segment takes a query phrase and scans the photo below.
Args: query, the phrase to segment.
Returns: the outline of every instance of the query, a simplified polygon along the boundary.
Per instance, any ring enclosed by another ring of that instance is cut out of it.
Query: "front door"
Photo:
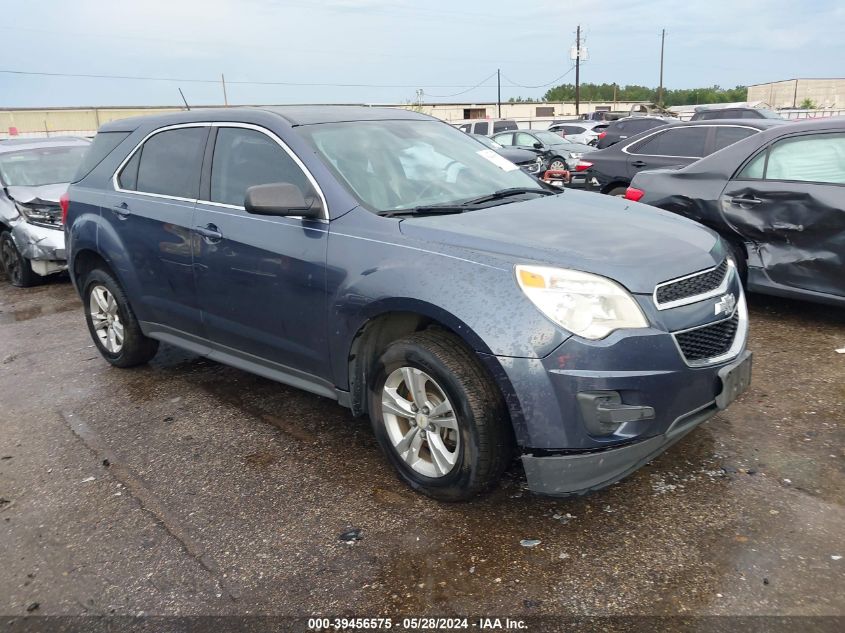
[[[780,285],[845,297],[845,272],[842,267],[845,254],[845,133],[816,133],[790,137],[777,142],[756,156],[727,185],[720,199],[720,206],[728,222],[746,239],[756,244],[765,270],[771,280]]]
[[[328,222],[310,219],[250,215],[243,208],[247,187],[274,182],[291,182],[307,193],[312,186],[301,169],[274,137],[254,127],[220,126],[212,132],[211,164],[205,173],[202,194],[194,213],[195,246],[194,267],[197,290],[207,337],[222,350],[255,363],[257,359],[317,377],[329,377],[326,317],[326,261]]]

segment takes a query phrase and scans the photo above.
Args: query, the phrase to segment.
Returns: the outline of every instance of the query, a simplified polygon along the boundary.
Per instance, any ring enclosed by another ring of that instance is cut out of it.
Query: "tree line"
[[[740,102],[747,101],[747,89],[744,85],[726,89],[716,85],[711,87],[684,89],[664,89],[663,102],[665,106]],[[639,85],[629,85],[621,86],[610,83],[597,84],[585,83],[580,86],[580,101],[643,101],[658,102],[658,89]],[[548,90],[540,100],[520,97],[511,98],[510,102],[525,102],[544,101],[548,102],[575,101],[575,84],[563,84]]]

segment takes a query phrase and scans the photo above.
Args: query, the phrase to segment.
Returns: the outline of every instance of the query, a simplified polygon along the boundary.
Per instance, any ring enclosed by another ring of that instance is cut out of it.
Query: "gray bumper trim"
[[[697,426],[719,412],[714,403],[702,409],[676,421],[668,433],[618,448],[588,453],[546,456],[522,455],[522,461],[527,476],[529,489],[536,493],[554,496],[580,495],[603,488],[627,476],[659,455]]]

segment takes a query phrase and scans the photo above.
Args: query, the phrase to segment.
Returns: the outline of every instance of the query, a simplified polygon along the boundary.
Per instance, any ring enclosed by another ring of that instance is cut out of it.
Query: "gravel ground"
[[[149,366],[131,370],[112,369],[99,357],[86,331],[80,301],[65,279],[30,289],[0,289],[0,614],[135,614],[419,615],[486,614],[578,616],[585,615],[845,615],[845,354],[845,312],[833,308],[752,295],[750,348],[755,352],[754,387],[729,409],[692,433],[656,461],[610,489],[581,499],[559,500],[529,495],[519,468],[514,466],[497,490],[473,503],[445,505],[414,494],[397,480],[375,443],[368,424],[330,401],[166,347]],[[350,528],[359,528],[361,539],[348,545],[337,537]],[[523,539],[540,540],[533,548],[520,545]]]

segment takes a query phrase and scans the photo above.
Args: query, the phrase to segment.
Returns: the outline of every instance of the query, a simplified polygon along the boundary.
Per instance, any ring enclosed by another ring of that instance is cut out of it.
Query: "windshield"
[[[332,123],[297,127],[297,131],[313,145],[322,159],[340,176],[340,180],[356,198],[373,211],[401,210],[430,205],[458,203],[509,188],[535,188],[542,191],[540,183],[513,164],[455,128],[437,121],[413,120],[382,120]]]
[[[38,186],[50,184],[67,183],[72,180],[88,147],[84,146],[75,146],[71,147],[51,147],[14,152],[0,154],[0,179],[5,186]]]

